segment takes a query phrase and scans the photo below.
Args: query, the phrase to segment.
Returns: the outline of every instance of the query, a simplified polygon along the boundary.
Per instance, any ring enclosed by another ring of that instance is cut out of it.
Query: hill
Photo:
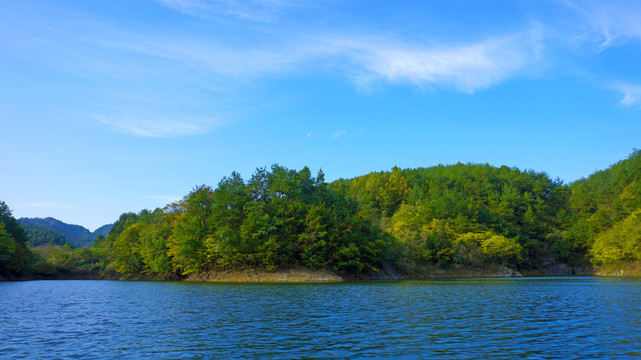
[[[109,233],[91,247],[75,250],[61,248],[43,256],[54,268],[80,267],[105,277],[143,278],[147,276],[163,278],[200,277],[237,271],[254,270],[270,272],[291,269],[329,270],[348,278],[391,268],[406,277],[423,277],[435,274],[468,275],[499,272],[532,274],[595,273],[641,276],[641,152],[635,150],[628,158],[571,184],[551,179],[546,173],[480,164],[462,164],[373,172],[363,176],[326,183],[322,171],[314,178],[307,166],[298,172],[276,165],[258,170],[247,181],[235,172],[221,180],[217,187],[197,186],[181,200],[162,208],[122,214]]]
[[[351,179],[342,179],[326,184],[322,171],[313,179],[308,168],[297,171],[274,165],[270,170],[260,169],[246,182],[236,172],[221,181],[216,189],[202,185],[196,188],[181,201],[154,211],[123,214],[107,237],[97,245],[97,251],[109,255],[110,268],[127,275],[173,273],[182,276],[210,271],[231,271],[244,269],[275,270],[302,267],[310,269],[331,269],[345,276],[391,267],[406,275],[421,276],[443,269],[452,272],[482,273],[486,269],[511,268],[525,271],[544,270],[563,262],[563,228],[559,218],[567,212],[568,186],[557,180],[552,180],[544,173],[478,164],[458,164],[446,166],[378,172]]]
[[[60,238],[54,234],[58,233],[65,239],[62,243],[67,242],[76,248],[80,248],[92,245],[95,238],[100,235],[106,236],[113,225],[105,225],[93,232],[79,225],[68,224],[51,217],[46,218],[21,218],[17,221],[22,225],[29,236],[29,244],[33,246],[40,246],[48,243],[55,245],[60,243]]]
[[[101,235],[105,237],[108,235],[114,224],[106,224],[108,225],[104,225],[96,229],[92,234],[94,235],[94,239],[99,236],[101,236]]]
[[[609,267],[620,267],[629,263],[641,261],[641,151],[635,150],[628,158],[613,165],[609,168],[595,173],[570,185],[571,196],[569,200],[570,215],[565,220],[567,229],[564,235],[572,246],[572,250],[579,250],[587,253],[594,264]]]
[[[26,233],[28,238],[28,246],[35,247],[47,245],[63,245],[67,243],[67,239],[63,235],[59,233],[45,228],[37,225],[20,224]]]
[[[556,250],[555,235],[559,230],[557,214],[564,209],[566,187],[559,181],[550,179],[547,174],[504,167],[497,168],[488,164],[460,164],[403,170],[395,168],[390,172],[373,173],[352,179],[340,179],[332,183],[331,187],[357,201],[362,214],[378,225],[395,239],[402,253],[402,262],[399,266],[419,269],[433,266],[442,267],[482,267],[495,264],[524,269],[539,269],[561,260]]]

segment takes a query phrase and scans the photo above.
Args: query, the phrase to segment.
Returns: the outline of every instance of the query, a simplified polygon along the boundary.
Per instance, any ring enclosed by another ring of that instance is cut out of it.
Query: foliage
[[[37,250],[46,265],[60,269],[77,266],[100,272],[112,270],[128,275],[163,274],[185,275],[196,272],[253,268],[271,271],[283,268],[304,267],[350,273],[391,265],[403,270],[423,267],[482,267],[500,265],[516,268],[542,268],[558,262],[580,267],[590,262],[606,265],[641,261],[641,155],[636,149],[627,159],[570,185],[551,179],[544,173],[478,164],[461,164],[402,170],[398,168],[326,184],[321,170],[314,179],[307,167],[297,171],[274,164],[270,169],[260,168],[246,181],[236,172],[222,179],[215,189],[206,185],[197,186],[180,201],[156,210],[122,214],[106,236],[97,236],[92,247],[78,251],[68,247],[52,246]],[[29,258],[25,233],[3,204],[2,213],[0,225],[0,271],[18,273],[28,268]]]
[[[498,168],[487,165],[457,164],[456,165],[402,170],[394,168],[389,173],[374,173],[350,180],[338,180],[332,187],[358,201],[361,211],[373,222],[377,223],[406,248],[408,260],[419,264],[481,266],[488,263],[496,263],[536,267],[550,258],[559,257],[549,240],[549,235],[559,230],[558,214],[565,211],[567,191],[562,182],[551,180],[546,174],[503,167]],[[490,234],[487,244],[475,239],[481,234]],[[504,252],[496,247],[508,247]]]
[[[636,240],[633,226],[641,209],[641,151],[635,149],[628,158],[613,165],[608,169],[594,173],[586,179],[582,179],[570,185],[569,213],[564,220],[565,228],[564,237],[573,252],[580,254],[591,254],[596,264],[610,264],[614,262],[624,261],[641,260],[635,255],[634,244]]]
[[[623,220],[617,223],[611,228],[598,234],[590,253],[593,257],[595,263],[608,265],[623,262],[636,262],[641,261],[641,210],[637,210]]]
[[[4,201],[0,201],[0,276],[22,276],[31,273],[34,260],[33,255],[27,247],[28,238],[21,226],[13,216],[8,206]]]
[[[88,247],[90,248],[75,249],[68,243],[63,246],[55,245],[49,245],[33,248],[33,250],[38,260],[36,264],[35,274],[41,276],[49,276],[57,274],[68,274],[78,270],[84,270],[88,273],[98,276],[105,270],[107,262],[103,253],[96,248]]]
[[[61,234],[36,225],[28,225],[22,224],[22,227],[26,233],[28,238],[29,238],[28,245],[32,247],[47,245],[63,245],[68,242],[65,237]]]
[[[338,272],[353,272],[379,267],[388,242],[384,234],[359,214],[357,203],[331,189],[325,184],[322,172],[314,179],[307,167],[297,172],[274,164],[270,169],[258,169],[246,183],[236,172],[221,180],[216,189],[203,185],[195,187],[182,201],[157,210],[123,214],[107,236],[96,247],[107,249],[111,268],[126,274],[151,273],[161,274],[170,272],[182,275],[200,271],[258,268],[270,271],[300,266],[311,268],[331,268]]]

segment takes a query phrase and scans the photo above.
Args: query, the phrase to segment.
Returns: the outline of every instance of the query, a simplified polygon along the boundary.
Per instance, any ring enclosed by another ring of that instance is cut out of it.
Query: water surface
[[[76,281],[40,281],[0,283],[0,359],[74,358],[171,359],[181,358],[294,359],[380,358],[397,359],[424,359],[439,356],[464,359],[493,358],[565,359],[641,357],[641,283],[638,279],[577,277],[571,278],[469,279],[323,284],[224,284],[160,282]]]

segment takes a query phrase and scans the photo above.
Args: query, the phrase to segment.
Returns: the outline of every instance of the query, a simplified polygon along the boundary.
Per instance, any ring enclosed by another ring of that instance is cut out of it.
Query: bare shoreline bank
[[[0,276],[0,281],[57,280],[112,280],[135,281],[174,281],[197,282],[236,283],[328,283],[362,281],[381,281],[462,278],[501,278],[551,276],[588,276],[611,277],[641,277],[641,264],[630,264],[623,266],[606,268],[570,267],[563,265],[558,265],[545,269],[516,270],[503,266],[499,266],[487,268],[423,268],[408,272],[400,273],[387,265],[377,271],[366,271],[355,274],[337,274],[328,269],[322,270],[307,269],[303,268],[285,269],[270,272],[265,270],[251,269],[199,272],[190,274],[184,277],[173,274],[145,274],[130,276],[112,272],[96,274],[83,269],[75,269],[74,271],[24,277],[12,277]]]

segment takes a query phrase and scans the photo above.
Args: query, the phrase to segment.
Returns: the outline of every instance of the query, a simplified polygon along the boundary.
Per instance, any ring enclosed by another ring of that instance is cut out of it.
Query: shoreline
[[[440,268],[436,267],[419,267],[400,272],[388,265],[383,266],[377,271],[366,271],[355,273],[338,274],[329,269],[314,269],[300,268],[283,269],[271,272],[259,269],[246,269],[197,272],[184,276],[171,273],[161,274],[143,274],[131,275],[118,273],[112,269],[98,273],[82,268],[67,269],[53,273],[44,273],[27,276],[0,275],[0,282],[42,280],[108,280],[131,281],[173,281],[196,282],[239,283],[315,283],[373,281],[473,278],[499,278],[557,276],[633,277],[641,277],[641,263],[633,263],[614,266],[595,266],[571,267],[564,264],[556,264],[546,268],[517,270],[501,265],[475,268],[457,267]]]
[[[196,282],[237,283],[326,283],[368,281],[380,281],[464,278],[503,278],[549,276],[592,276],[615,277],[641,277],[641,263],[624,267],[606,269],[602,268],[570,267],[563,265],[557,265],[544,269],[515,270],[504,266],[497,266],[482,268],[451,267],[446,269],[433,267],[420,268],[400,273],[389,266],[384,266],[378,271],[366,271],[355,274],[337,274],[328,269],[320,270],[302,268],[284,269],[271,272],[265,270],[255,269],[197,272],[183,277],[175,274],[150,274],[128,275],[110,271],[99,274],[93,273],[85,269],[79,269],[51,274],[45,274],[23,277],[12,277],[0,276],[0,281],[59,280],[110,280],[133,281],[173,281]]]

